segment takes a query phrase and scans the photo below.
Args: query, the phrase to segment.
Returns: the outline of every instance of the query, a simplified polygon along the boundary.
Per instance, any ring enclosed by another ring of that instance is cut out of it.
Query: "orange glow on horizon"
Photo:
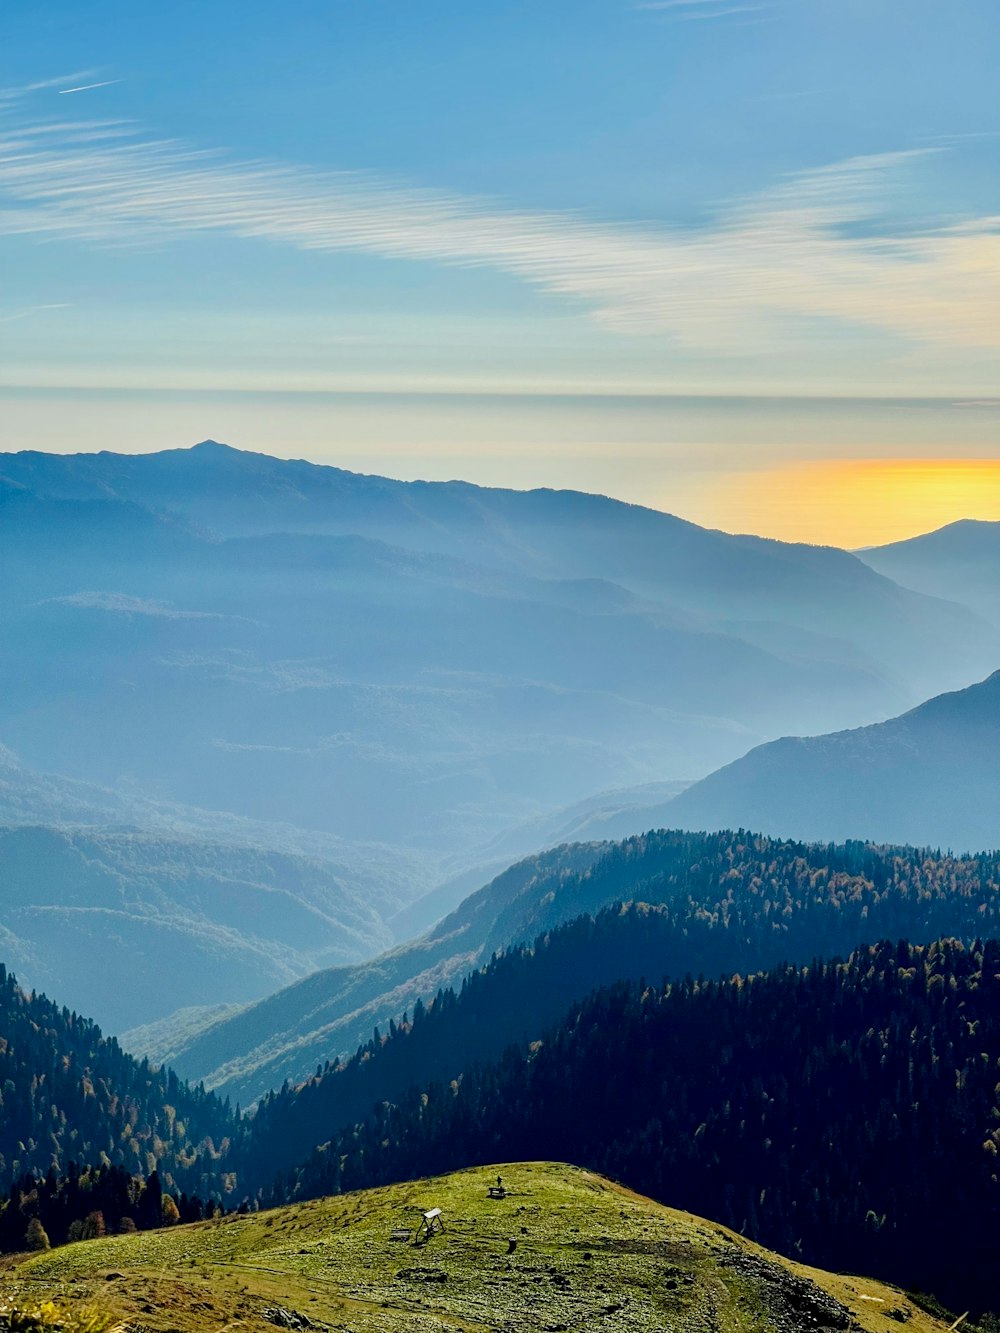
[[[963,518],[1000,520],[1000,459],[831,459],[728,474],[702,495],[702,515],[695,520],[732,532],[746,532],[779,539],[854,548],[880,545],[919,535]]]

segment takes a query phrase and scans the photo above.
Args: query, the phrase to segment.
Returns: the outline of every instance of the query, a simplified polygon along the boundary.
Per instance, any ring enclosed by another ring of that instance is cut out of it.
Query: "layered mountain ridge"
[[[583,844],[555,850],[516,865],[467,900],[423,937],[360,966],[325,970],[178,1040],[174,1032],[129,1034],[127,1039],[246,1105],[286,1080],[297,1085],[320,1065],[357,1049],[371,1034],[488,963],[494,953],[523,947],[586,916],[604,921],[600,932],[583,931],[566,954],[537,945],[526,966],[524,986],[498,1005],[496,1017],[473,1028],[468,1056],[499,1055],[506,1044],[536,1034],[587,990],[621,979],[703,972],[707,977],[843,953],[872,936],[928,940],[949,932],[967,939],[994,930],[1000,908],[996,855],[956,858],[891,847],[812,845],[743,833],[696,834],[660,831],[612,844]],[[368,1084],[330,1081],[330,1120],[349,1119],[400,1088]],[[450,1079],[459,1073],[462,1061],[427,1050],[423,1067]],[[639,904],[642,910],[619,919],[617,904]],[[340,1089],[356,1088],[348,1102],[337,1104]]]
[[[860,559],[870,567],[906,587],[934,596],[952,599],[969,607],[995,623],[1000,622],[1000,522],[966,519],[914,538],[857,552]]]
[[[660,810],[671,822],[687,828],[751,827],[814,839],[875,838],[968,850],[1000,846],[1000,778],[995,759],[1000,743],[1000,674],[999,670],[982,682],[966,689],[941,695],[888,722],[824,736],[785,738],[760,747],[679,794]]]
[[[7,846],[36,847],[36,890],[3,918],[12,957],[32,984],[71,983],[70,999],[118,1028],[155,1027],[192,998],[143,982],[126,1016],[128,989],[103,997],[109,971],[75,967],[72,938],[103,956],[113,941],[138,960],[163,950],[176,979],[191,978],[207,1019],[334,960],[346,968],[450,912],[465,893],[520,857],[568,837],[588,841],[686,818],[660,815],[654,799],[722,767],[767,738],[879,720],[999,659],[998,632],[967,608],[905,589],[845,552],[710,532],[666,514],[576,492],[491,490],[462,483],[400,482],[206,444],[152,455],[0,454],[0,562],[6,594],[0,612],[0,738],[9,749],[0,770],[0,822],[39,827],[7,835]],[[219,907],[218,846],[252,844],[226,890],[235,906]],[[265,942],[252,923],[262,904],[299,903]],[[627,799],[606,805],[593,793],[636,788],[642,801],[632,828]],[[921,842],[929,834],[874,827],[849,831]],[[303,907],[301,882],[319,876],[327,887]],[[387,987],[365,990],[355,1029]],[[68,877],[53,869],[60,857],[89,863]],[[202,1024],[196,1012],[183,1019],[189,1036]]]

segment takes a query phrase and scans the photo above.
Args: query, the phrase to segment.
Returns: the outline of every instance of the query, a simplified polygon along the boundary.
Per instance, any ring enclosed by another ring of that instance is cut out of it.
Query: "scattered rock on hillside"
[[[849,1309],[813,1282],[797,1277],[780,1265],[735,1248],[722,1257],[721,1263],[745,1276],[760,1281],[762,1295],[770,1311],[776,1333],[833,1333],[838,1330],[850,1330],[858,1327]]]
[[[280,1328],[298,1331],[316,1328],[316,1326],[306,1315],[278,1306],[264,1308],[261,1312],[262,1317],[268,1322]]]

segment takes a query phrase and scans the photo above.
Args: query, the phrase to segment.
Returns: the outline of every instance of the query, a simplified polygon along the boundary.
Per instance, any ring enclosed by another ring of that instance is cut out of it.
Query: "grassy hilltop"
[[[98,1309],[135,1333],[199,1333],[212,1329],[320,1328],[345,1333],[439,1333],[443,1330],[604,1330],[608,1333],[656,1331],[848,1330],[884,1333],[905,1323],[911,1333],[941,1332],[947,1325],[925,1313],[897,1290],[867,1279],[829,1275],[780,1258],[716,1225],[659,1205],[587,1171],[548,1162],[484,1168],[207,1223],[85,1242],[11,1263],[2,1277],[3,1303],[50,1299],[75,1310]],[[394,1228],[416,1228],[424,1209],[441,1207],[447,1229],[422,1245],[390,1238]],[[510,1194],[501,1201],[487,1198],[499,1171]]]

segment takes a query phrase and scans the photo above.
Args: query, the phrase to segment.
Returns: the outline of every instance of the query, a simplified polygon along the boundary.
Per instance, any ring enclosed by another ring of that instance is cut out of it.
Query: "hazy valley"
[[[998,660],[1000,631],[968,608],[908,590],[842,552],[711,533],[663,514],[573,492],[508,492],[451,484],[400,483],[208,445],[155,455],[6,455],[2,461],[4,598],[0,735],[10,751],[1,792],[12,823],[112,825],[210,843],[250,842],[263,852],[310,857],[344,901],[310,905],[331,917],[304,951],[291,936],[266,944],[219,908],[203,875],[198,904],[176,902],[172,920],[150,900],[122,929],[168,937],[184,976],[197,972],[208,948],[247,950],[244,978],[203,967],[196,1003],[238,1003],[338,957],[352,962],[431,923],[506,864],[568,837],[632,833],[665,821],[652,783],[688,783],[738,758],[762,740],[881,720],[945,686],[968,683]],[[66,903],[49,887],[4,925],[20,943],[15,959],[30,980],[42,922],[63,906],[99,948],[98,912],[124,909],[80,880]],[[642,783],[650,794],[632,816],[619,796],[612,825],[575,829],[572,805]],[[125,1023],[86,990],[79,1003],[131,1028],[183,1006],[145,1001]],[[194,871],[217,853],[176,843],[166,860],[186,858]],[[919,841],[919,833],[846,828],[836,831]],[[191,937],[182,918],[202,921],[215,946]],[[416,903],[440,883],[426,910]]]

